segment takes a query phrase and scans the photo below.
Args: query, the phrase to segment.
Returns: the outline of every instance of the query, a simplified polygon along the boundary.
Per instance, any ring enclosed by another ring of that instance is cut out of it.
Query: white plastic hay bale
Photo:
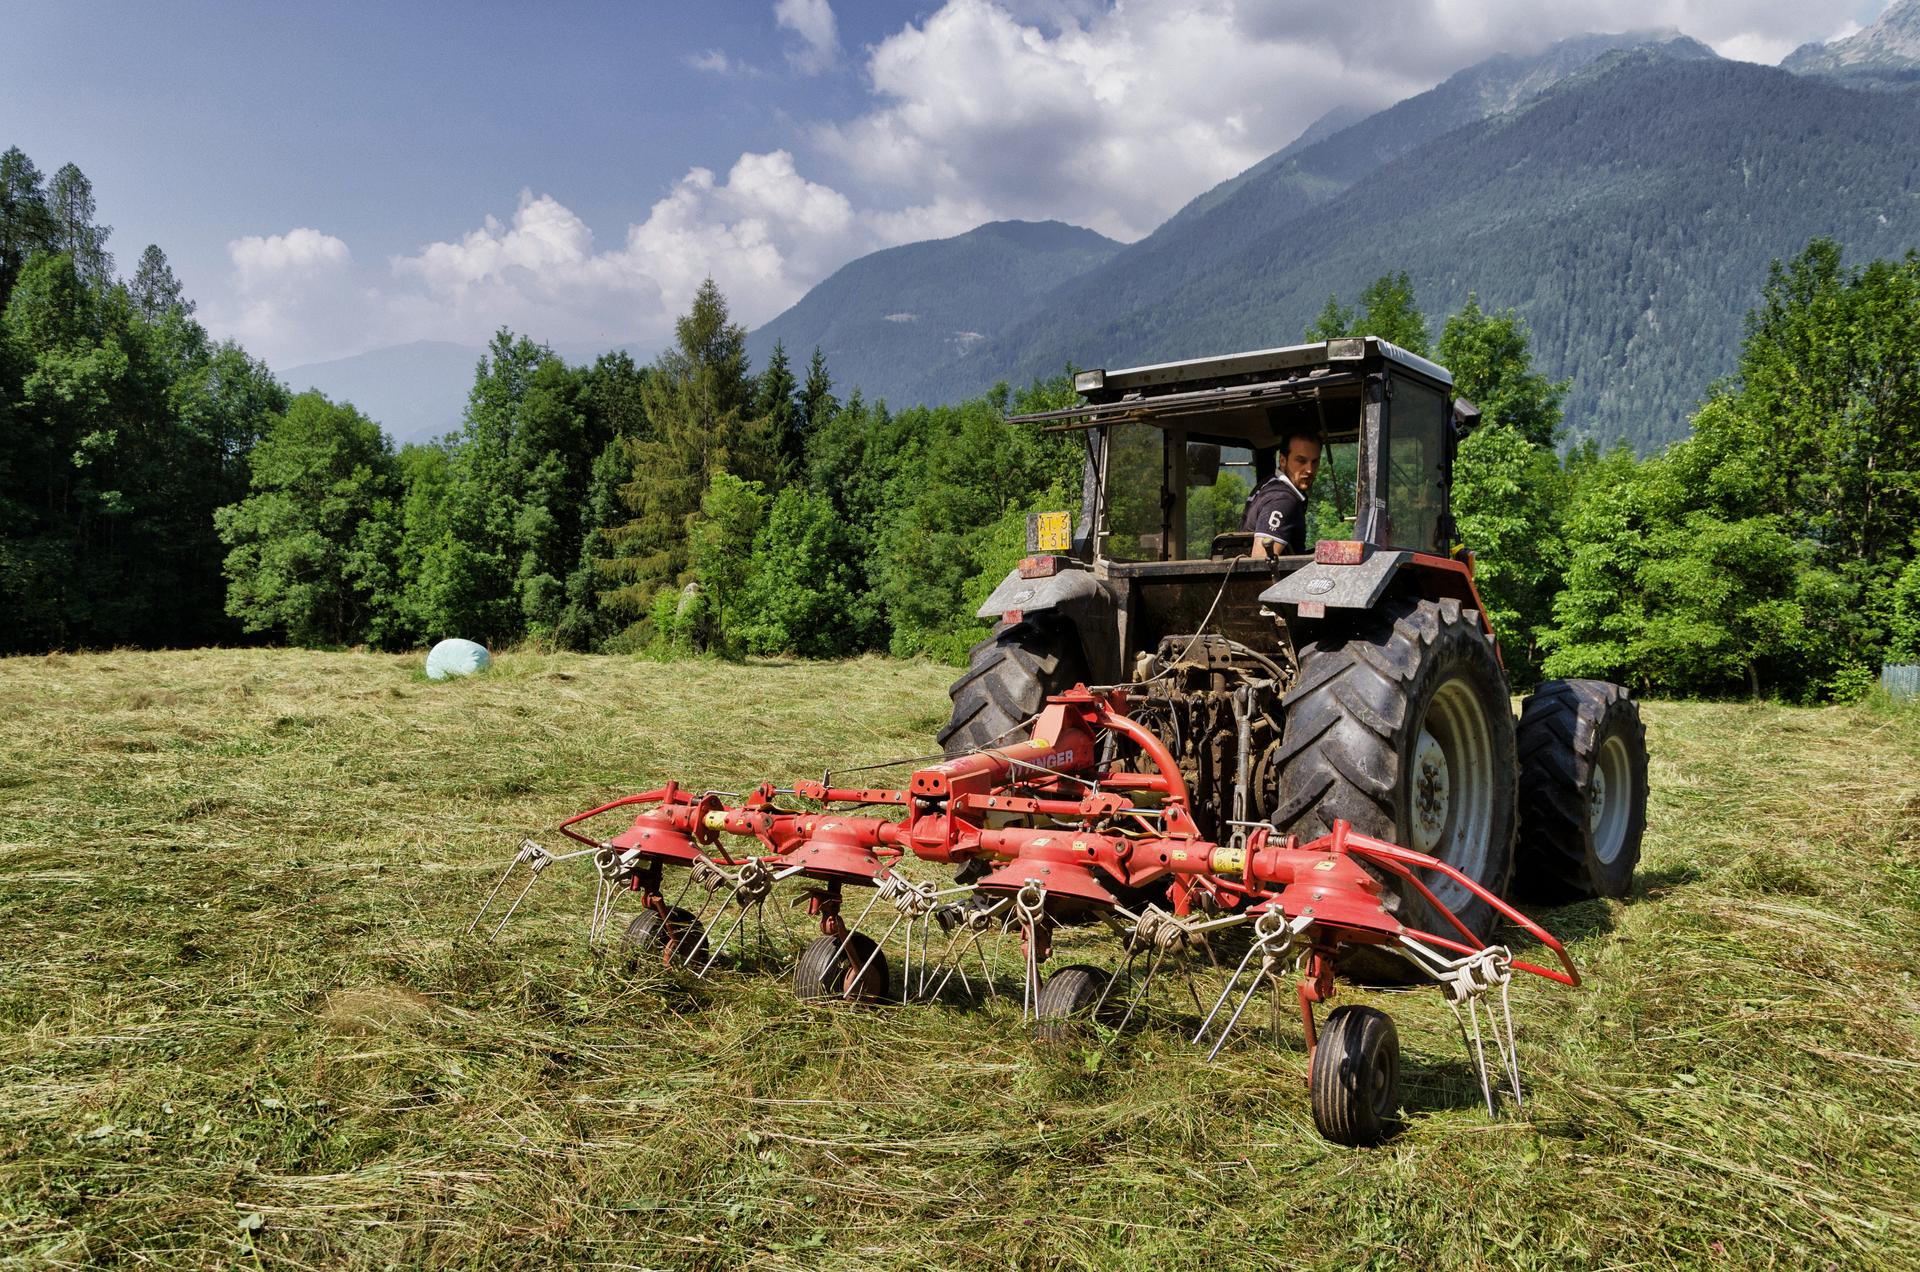
[[[426,662],[426,671],[429,679],[437,681],[453,677],[466,677],[486,670],[490,664],[490,655],[484,646],[465,639],[449,638],[438,642],[429,652]]]

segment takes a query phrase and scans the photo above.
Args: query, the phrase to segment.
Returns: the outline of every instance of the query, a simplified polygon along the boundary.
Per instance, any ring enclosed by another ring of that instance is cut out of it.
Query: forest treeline
[[[1065,376],[947,406],[894,411],[853,391],[842,401],[819,351],[801,369],[779,347],[758,372],[711,281],[676,325],[674,346],[646,367],[619,352],[573,367],[527,336],[499,331],[477,367],[461,431],[435,443],[399,448],[350,404],[288,391],[240,347],[208,337],[158,247],[147,247],[131,279],[118,278],[84,175],[70,165],[47,180],[16,148],[0,159],[0,650],[220,643],[246,639],[407,649],[447,636],[601,651],[839,656],[872,650],[957,660],[988,628],[972,611],[1022,554],[1028,511],[1079,506],[1078,443],[1005,423],[1008,413],[1073,402]],[[1603,676],[1661,693],[1756,692],[1807,700],[1857,696],[1883,661],[1920,658],[1920,257],[1847,267],[1837,245],[1821,240],[1775,269],[1749,327],[1739,376],[1704,389],[1692,437],[1651,458],[1561,446],[1566,386],[1535,372],[1525,324],[1470,300],[1431,332],[1404,273],[1378,279],[1348,308],[1332,297],[1306,336],[1373,333],[1444,362],[1485,415],[1459,452],[1455,510],[1519,686],[1542,674]]]

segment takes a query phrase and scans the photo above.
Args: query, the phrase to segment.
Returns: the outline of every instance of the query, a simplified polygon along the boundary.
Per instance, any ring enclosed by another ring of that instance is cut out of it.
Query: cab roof
[[[1172,391],[1228,386],[1259,380],[1287,379],[1319,370],[1331,371],[1358,370],[1358,365],[1385,361],[1425,378],[1443,389],[1451,389],[1454,380],[1446,368],[1378,337],[1362,336],[1162,363],[1110,371],[1094,370],[1076,374],[1075,387],[1093,406],[1114,403],[1133,395],[1152,395]]]

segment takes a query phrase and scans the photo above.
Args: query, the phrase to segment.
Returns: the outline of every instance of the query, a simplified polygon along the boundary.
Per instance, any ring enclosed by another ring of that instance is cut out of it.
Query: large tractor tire
[[[1045,615],[1001,625],[992,635],[972,648],[968,671],[949,688],[954,707],[948,724],[936,735],[947,756],[956,755],[1013,740],[1021,725],[1040,710],[1048,695],[1069,689],[1086,677],[1084,662],[1074,630],[1065,621]]]
[[[1626,897],[1640,856],[1646,821],[1648,757],[1638,707],[1624,687],[1606,682],[1576,679],[1545,682],[1523,705],[1518,732],[1521,837],[1515,867],[1515,892],[1531,900],[1560,904],[1593,897]]]
[[[1308,841],[1330,831],[1335,819],[1345,819],[1356,830],[1439,858],[1496,895],[1502,892],[1510,875],[1517,815],[1515,737],[1507,680],[1478,613],[1451,599],[1431,601],[1397,598],[1384,602],[1372,620],[1344,635],[1333,634],[1300,650],[1300,679],[1284,701],[1285,722],[1280,754],[1280,800],[1272,819],[1276,827]],[[1477,934],[1492,930],[1493,908],[1453,881],[1436,874],[1422,881]],[[1446,935],[1455,932],[1412,887],[1388,877],[1389,906],[1410,926]],[[1391,978],[1397,970],[1380,959],[1353,968],[1362,976]]]

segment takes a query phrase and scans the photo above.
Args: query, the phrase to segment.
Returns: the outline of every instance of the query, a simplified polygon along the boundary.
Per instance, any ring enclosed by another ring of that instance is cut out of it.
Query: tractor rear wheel
[[[1315,1126],[1326,1139],[1352,1148],[1378,1144],[1395,1129],[1399,1104],[1399,1043],[1390,1017],[1372,1007],[1349,1005],[1334,1009],[1319,1032],[1310,1068],[1310,1099]]]
[[[1637,705],[1623,686],[1600,681],[1575,679],[1546,682],[1524,702],[1517,736],[1521,770],[1520,816],[1522,835],[1515,870],[1515,891],[1533,900],[1560,904],[1595,897],[1624,897],[1630,889],[1645,830],[1648,762],[1644,730]]]
[[[1049,694],[1062,692],[1085,678],[1084,662],[1073,627],[1056,616],[1040,615],[1013,623],[1002,623],[990,637],[971,648],[968,671],[949,688],[953,706],[949,722],[936,736],[945,753],[951,756],[1004,743],[1030,718],[1039,712]]]
[[[1093,1012],[1111,979],[1106,971],[1086,965],[1068,965],[1049,975],[1040,989],[1036,1010],[1035,1037],[1044,1042],[1067,1042]]]
[[[795,971],[795,994],[800,1000],[845,999],[861,1002],[879,1002],[887,996],[889,973],[886,957],[872,938],[859,931],[840,936],[821,935],[804,950]]]
[[[1272,819],[1277,828],[1308,841],[1330,832],[1335,819],[1345,819],[1357,831],[1436,857],[1498,896],[1510,875],[1517,812],[1515,738],[1506,677],[1478,613],[1453,599],[1386,601],[1372,623],[1301,648],[1299,680],[1284,701],[1285,721],[1280,754],[1280,800]],[[1476,934],[1492,928],[1495,911],[1460,885],[1437,875],[1422,881]],[[1385,880],[1389,905],[1404,923],[1444,935],[1454,932],[1415,889],[1395,879]],[[1367,964],[1365,974],[1392,977],[1387,967]]]
[[[704,957],[705,943],[704,931],[694,914],[682,908],[675,907],[668,910],[664,918],[656,909],[648,908],[635,915],[623,935],[623,943],[629,947],[644,952],[662,952],[664,962],[686,964],[698,962]]]

